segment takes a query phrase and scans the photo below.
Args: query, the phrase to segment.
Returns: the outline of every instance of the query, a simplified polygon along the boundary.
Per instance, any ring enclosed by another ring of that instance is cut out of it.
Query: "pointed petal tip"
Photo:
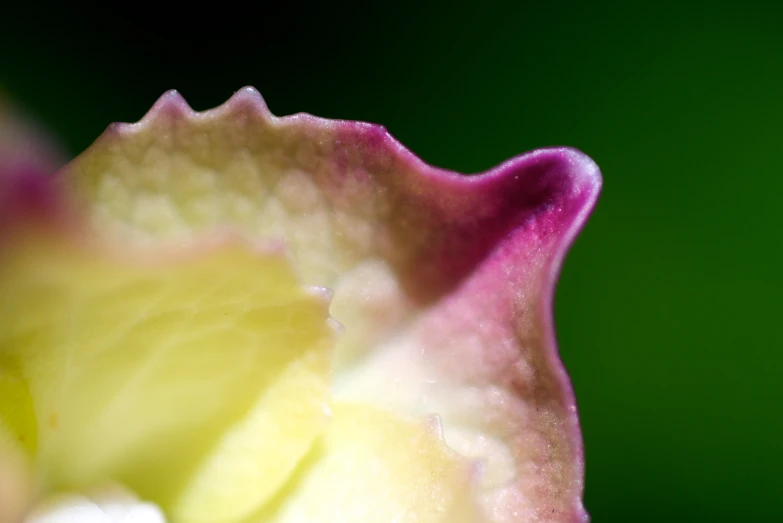
[[[182,95],[176,89],[172,89],[165,92],[155,103],[147,114],[142,118],[141,122],[152,118],[162,114],[172,113],[179,114],[185,114],[194,112]]]
[[[575,201],[573,218],[571,224],[571,230],[564,233],[564,248],[567,249],[584,226],[589,216],[593,211],[597,202],[603,183],[602,175],[599,167],[593,159],[577,149],[564,147],[558,148],[565,162],[564,169],[566,174],[570,181],[572,188],[570,192],[571,196]]]
[[[109,125],[106,134],[115,134],[140,130],[161,120],[165,121],[173,119],[188,120],[218,118],[228,113],[250,111],[260,115],[264,118],[273,118],[263,98],[258,90],[251,86],[246,86],[235,92],[229,99],[219,106],[203,111],[194,110],[180,92],[175,89],[168,90],[161,96],[157,100],[146,114],[139,121],[132,123],[116,122]]]
[[[224,112],[228,112],[245,110],[253,112],[260,115],[265,119],[274,118],[269,109],[263,97],[257,89],[251,86],[245,86],[234,93],[225,103],[211,111],[206,111],[205,114],[214,111],[215,113]]]
[[[601,172],[595,161],[584,153],[576,149],[568,147],[553,147],[539,149],[516,157],[483,175],[514,181],[514,187],[520,191],[520,197],[529,201],[536,201],[541,209],[554,208],[557,212],[551,214],[550,224],[554,227],[553,231],[559,238],[559,246],[553,253],[556,267],[562,258],[594,209],[603,183]]]
[[[587,189],[592,193],[597,193],[602,185],[602,177],[599,167],[593,159],[578,149],[567,147],[549,147],[538,149],[515,157],[483,174],[489,174],[497,171],[504,172],[525,169],[534,164],[549,163],[554,174],[564,175],[574,188]]]
[[[603,178],[599,167],[593,159],[579,150],[571,148],[563,148],[564,152],[573,167],[574,184],[581,187],[588,192],[589,200],[586,205],[592,210],[603,186]]]
[[[561,168],[565,178],[570,186],[564,196],[570,203],[570,217],[564,223],[560,245],[556,257],[562,258],[586,223],[589,216],[593,211],[597,202],[603,183],[601,171],[593,159],[577,149],[564,147],[553,149],[546,149],[542,151],[550,151],[560,157]],[[554,267],[553,282],[558,273],[558,268]]]
[[[183,96],[179,92],[178,90],[174,89],[169,89],[162,95],[158,99],[157,103],[167,102],[176,103],[186,103]]]
[[[267,106],[261,94],[255,87],[251,86],[245,86],[235,92],[233,96],[229,99],[229,103],[231,100],[244,101],[249,101],[255,104],[259,104],[265,106]]]

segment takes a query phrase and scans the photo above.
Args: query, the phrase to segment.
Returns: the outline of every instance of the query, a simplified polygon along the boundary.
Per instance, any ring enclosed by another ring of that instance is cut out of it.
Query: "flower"
[[[177,522],[450,522],[581,521],[587,518],[582,506],[583,458],[575,399],[557,352],[552,317],[553,288],[565,251],[593,207],[602,181],[593,161],[573,149],[551,148],[516,157],[485,173],[467,176],[427,166],[377,125],[320,119],[303,113],[276,119],[253,88],[244,88],[221,107],[196,114],[176,92],[168,92],[137,124],[114,124],[90,148],[53,177],[3,176],[0,240],[0,364],[15,400],[0,402],[0,416],[41,497],[60,490],[85,491],[108,482],[121,484]]]

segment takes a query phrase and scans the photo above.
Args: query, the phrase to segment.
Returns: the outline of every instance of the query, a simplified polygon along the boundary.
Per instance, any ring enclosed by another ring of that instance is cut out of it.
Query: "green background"
[[[60,135],[73,154],[85,148],[112,121],[137,121],[165,89],[178,88],[196,110],[218,106],[242,85],[256,85],[276,115],[304,111],[323,116],[380,122],[427,162],[466,172],[481,171],[513,155],[542,146],[571,145],[591,155],[603,169],[604,189],[596,211],[567,259],[557,293],[556,314],[562,354],[575,384],[583,423],[587,462],[586,504],[595,522],[778,520],[783,512],[783,449],[780,444],[783,357],[779,306],[783,173],[783,21],[781,10],[762,4],[582,5],[557,2],[549,6],[485,2],[469,7],[364,3],[349,5],[261,5],[262,16],[244,12],[231,3],[202,8],[189,20],[162,17],[161,13],[48,11],[44,21],[34,7],[4,16],[0,26],[0,86]]]

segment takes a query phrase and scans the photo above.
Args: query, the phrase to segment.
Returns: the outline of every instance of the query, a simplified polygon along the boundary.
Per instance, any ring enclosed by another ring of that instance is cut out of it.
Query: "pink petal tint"
[[[19,215],[27,217],[35,221],[42,216],[54,211],[58,205],[55,198],[43,177],[52,174],[65,163],[65,155],[59,143],[37,123],[13,105],[0,92],[0,249],[9,228],[22,221]]]
[[[0,173],[28,171],[49,174],[53,172],[64,164],[64,155],[60,146],[37,124],[5,100],[0,92]]]
[[[446,442],[461,455],[480,463],[474,492],[485,522],[587,521],[582,500],[584,470],[582,442],[573,390],[558,354],[553,319],[554,289],[564,255],[595,204],[602,183],[598,167],[586,155],[569,148],[542,149],[513,158],[482,174],[465,175],[427,165],[393,138],[383,127],[366,123],[328,120],[301,114],[278,118],[270,114],[257,90],[245,87],[219,108],[195,113],[175,91],[165,94],[138,124],[114,124],[94,145],[60,172],[52,186],[75,212],[90,223],[94,233],[128,245],[172,245],[225,231],[259,242],[283,243],[304,284],[335,290],[331,314],[346,327],[333,370],[333,395],[343,401],[362,401],[410,416],[437,420]],[[22,179],[4,186],[1,201],[7,206],[9,195],[32,182]],[[43,199],[28,197],[31,205]]]

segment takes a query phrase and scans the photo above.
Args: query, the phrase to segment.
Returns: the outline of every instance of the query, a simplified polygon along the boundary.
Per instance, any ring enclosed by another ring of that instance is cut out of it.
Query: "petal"
[[[335,406],[334,419],[321,444],[310,458],[311,462],[282,494],[279,499],[254,520],[272,523],[363,523],[367,522],[470,523],[477,521],[471,495],[473,472],[471,465],[448,449],[432,425],[399,418],[364,405],[343,403]]]
[[[35,172],[43,174],[50,174],[63,165],[65,156],[59,145],[39,126],[12,106],[0,93],[0,176],[22,172]]]
[[[200,466],[170,510],[173,521],[214,523],[221,521],[239,521],[272,499],[295,471],[300,462],[316,443],[316,437],[320,436],[332,415],[327,402],[329,393],[326,379],[328,360],[312,355],[295,362],[282,374],[245,417],[222,435],[215,449]]]
[[[328,424],[328,374],[334,335],[327,318],[328,302],[300,285],[280,249],[254,249],[232,238],[202,239],[199,244],[153,249],[128,249],[87,235],[75,218],[57,219],[57,198],[48,178],[5,178],[5,197],[19,206],[6,206],[0,258],[0,389],[21,398],[31,396],[35,419],[17,414],[21,402],[0,400],[0,418],[22,435],[31,422],[37,429],[37,448],[30,451],[45,489],[79,489],[109,480],[119,481],[178,516],[199,513],[192,521],[234,521],[256,510],[282,486]],[[220,491],[227,488],[233,495],[227,500]],[[294,403],[297,409],[281,408]]]
[[[35,419],[33,402],[26,382],[18,373],[13,371],[8,362],[1,362],[0,367],[0,441],[0,448],[4,448],[8,452],[15,451],[32,455],[37,447],[37,427]]]
[[[557,353],[552,320],[553,287],[565,252],[595,203],[602,179],[594,163],[579,152],[559,147],[519,156],[483,174],[468,176],[427,166],[380,127],[363,123],[325,120],[302,114],[277,119],[270,114],[257,92],[246,87],[218,109],[196,114],[174,91],[165,95],[139,124],[114,124],[92,147],[62,172],[59,179],[98,231],[130,243],[164,245],[224,229],[255,239],[278,239],[285,242],[304,282],[335,289],[331,314],[346,327],[340,343],[333,387],[345,400],[365,400],[409,414],[442,416],[445,441],[465,455],[485,461],[481,497],[488,521],[513,521],[524,516],[548,522],[586,519],[581,503],[583,470],[581,440],[572,391]]]
[[[571,150],[542,151],[510,162],[477,182],[477,197],[489,198],[493,191],[506,186],[506,206],[523,203],[514,228],[494,246],[474,270],[434,305],[422,310],[399,334],[337,382],[337,396],[347,398],[372,398],[374,403],[417,414],[436,412],[442,417],[445,440],[462,455],[482,460],[485,466],[480,498],[492,521],[586,519],[582,503],[583,460],[576,404],[570,384],[557,354],[552,315],[552,293],[563,254],[596,198],[598,187],[597,170],[592,162]],[[526,188],[524,194],[514,194],[507,185],[510,179]],[[527,206],[526,197],[532,195],[533,205]]]
[[[47,197],[39,186],[40,180],[35,175],[49,174],[62,165],[64,156],[61,150],[47,134],[12,106],[0,95],[0,251],[6,246],[8,235],[25,216],[37,221],[38,211],[53,210],[45,201]],[[32,402],[26,382],[4,360],[0,350],[0,522],[15,522],[20,520],[34,497],[34,481],[30,469],[29,456],[37,447],[37,429]],[[23,178],[26,183],[19,183]]]

